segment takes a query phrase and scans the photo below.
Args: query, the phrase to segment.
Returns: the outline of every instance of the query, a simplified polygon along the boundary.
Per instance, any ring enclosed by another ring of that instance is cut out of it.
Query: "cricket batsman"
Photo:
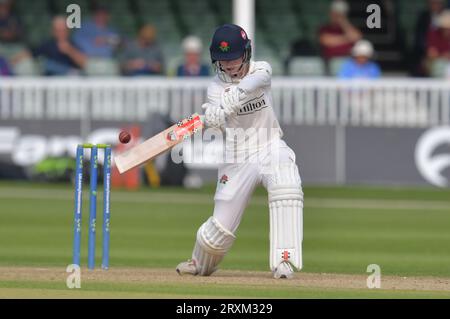
[[[213,36],[210,48],[211,59],[217,74],[207,89],[207,103],[202,105],[206,127],[219,129],[225,132],[226,147],[224,152],[233,152],[240,160],[233,162],[227,161],[219,165],[217,187],[214,199],[215,203],[213,214],[198,230],[191,259],[179,264],[176,269],[181,276],[185,274],[207,276],[213,273],[232,246],[236,238],[235,234],[251,195],[258,184],[262,184],[267,190],[270,214],[270,267],[274,278],[292,278],[294,273],[293,266],[299,271],[302,267],[303,209],[303,195],[300,175],[295,160],[295,154],[282,139],[283,134],[274,112],[271,90],[271,66],[265,61],[251,61],[252,51],[251,42],[243,28],[233,24],[226,24],[217,28]],[[236,143],[235,136],[227,133],[232,129],[234,133],[239,129],[245,132],[245,143]],[[264,139],[259,138],[261,130],[267,131]]]

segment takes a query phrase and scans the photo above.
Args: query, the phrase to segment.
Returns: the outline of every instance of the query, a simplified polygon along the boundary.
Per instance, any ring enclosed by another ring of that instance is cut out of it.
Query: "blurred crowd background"
[[[1,76],[58,75],[107,76],[165,75],[170,76],[206,76],[211,74],[208,46],[210,38],[216,26],[232,21],[232,0],[112,0],[106,1],[84,0],[0,0],[0,72]],[[384,76],[444,77],[450,76],[447,66],[450,55],[450,12],[448,0],[313,0],[256,0],[255,59],[270,61],[275,75],[356,77],[373,78]],[[66,25],[67,6],[74,3],[81,7],[81,29],[68,29]],[[381,7],[381,29],[371,29],[367,27],[367,7],[372,3]]]
[[[115,152],[121,152],[143,138],[148,138],[195,112],[201,112],[200,105],[205,101],[208,76],[214,75],[209,55],[209,42],[217,26],[235,21],[246,24],[254,45],[254,59],[269,61],[275,76],[272,89],[274,108],[288,143],[301,157],[303,182],[325,184],[429,184],[445,186],[449,178],[447,156],[438,154],[448,142],[450,115],[450,91],[444,78],[450,78],[450,17],[449,0],[221,0],[0,0],[0,178],[52,180],[68,180],[73,174],[76,144],[82,142],[115,144]],[[142,179],[152,185],[198,185],[199,178],[206,182],[216,180],[215,151],[221,152],[220,143],[210,142],[209,148],[190,150],[192,154],[203,154],[203,162],[174,164],[167,153],[134,175],[113,177],[113,185],[128,183],[134,188]],[[120,130],[131,131],[133,138],[129,144],[116,144]],[[69,28],[76,22],[72,4],[78,5],[81,11],[80,28]],[[375,21],[373,7],[380,8],[379,21]],[[339,81],[353,79],[382,79],[382,81]],[[191,77],[191,81],[178,81],[179,77]]]

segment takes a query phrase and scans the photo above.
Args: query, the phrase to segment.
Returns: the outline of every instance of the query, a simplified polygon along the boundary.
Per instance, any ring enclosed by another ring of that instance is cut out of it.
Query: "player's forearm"
[[[259,88],[266,87],[271,85],[271,73],[270,66],[266,67],[268,68],[261,68],[256,70],[252,73],[247,75],[240,83],[238,86],[240,89],[244,90],[247,94],[254,91]]]
[[[334,47],[344,45],[348,43],[349,43],[349,41],[346,37],[345,35],[339,35],[325,34],[320,37],[320,41],[321,45],[329,47]]]
[[[439,53],[438,50],[433,47],[430,47],[427,52],[427,54],[428,58],[433,59],[437,58],[439,57]]]
[[[341,20],[340,25],[343,31],[344,31],[344,35],[349,41],[354,42],[355,42],[362,38],[362,33],[355,27],[346,19],[342,19],[344,20]]]
[[[362,37],[362,33],[354,27],[350,26],[345,30],[345,34],[346,38],[350,41],[355,42],[361,39]]]

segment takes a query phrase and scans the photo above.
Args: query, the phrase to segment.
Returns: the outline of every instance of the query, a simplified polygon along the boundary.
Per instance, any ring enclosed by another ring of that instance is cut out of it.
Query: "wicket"
[[[75,202],[74,225],[73,262],[73,264],[80,266],[81,232],[83,176],[83,167],[84,149],[91,149],[90,168],[90,198],[89,221],[88,254],[88,269],[93,270],[95,266],[96,217],[97,197],[98,157],[98,149],[104,149],[104,180],[103,185],[104,189],[103,198],[103,225],[102,258],[102,269],[109,269],[110,226],[110,197],[111,175],[111,145],[99,144],[95,145],[86,143],[77,146],[76,159],[75,184]]]

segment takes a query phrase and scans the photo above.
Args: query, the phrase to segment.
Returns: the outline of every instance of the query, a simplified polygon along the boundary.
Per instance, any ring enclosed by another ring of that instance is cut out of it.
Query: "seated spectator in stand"
[[[331,21],[326,25],[321,27],[319,31],[319,40],[323,58],[328,61],[331,58],[349,56],[354,43],[362,38],[362,35],[360,31],[350,23],[347,17],[348,5],[344,0],[336,0],[332,2],[329,15]]]
[[[445,0],[427,0],[428,8],[421,12],[417,20],[415,31],[415,44],[417,48],[421,48],[425,50],[427,42],[427,34],[430,29],[438,29],[439,17],[441,13],[445,10]]]
[[[184,52],[184,64],[178,66],[177,71],[177,76],[209,76],[209,66],[201,63],[201,55],[203,46],[201,41],[199,37],[193,36],[189,36],[184,39],[182,43],[182,47]]]
[[[18,43],[21,39],[22,31],[22,27],[20,22],[17,16],[11,11],[12,5],[12,0],[0,0],[0,43]]]
[[[98,6],[94,8],[93,19],[82,23],[81,28],[76,30],[73,36],[74,44],[84,53],[89,57],[109,58],[113,57],[116,49],[120,43],[120,36],[114,29],[109,26],[110,14],[107,8],[103,6]]]
[[[430,30],[436,30],[438,27],[438,20],[439,16],[445,9],[445,0],[427,0],[428,8],[421,12],[417,21],[415,29],[414,49],[411,53],[414,55],[411,57],[412,67],[412,74],[416,76],[426,76],[426,70],[425,66],[423,62],[427,52],[427,35]]]
[[[22,26],[18,17],[12,10],[13,0],[0,0],[0,54],[5,60],[7,64],[11,67],[10,70],[21,62],[31,62],[25,60],[30,58],[30,56],[28,51],[21,41],[22,39]]]
[[[374,51],[372,44],[366,40],[359,40],[354,46],[352,50],[352,57],[345,61],[341,66],[341,68],[338,74],[338,77],[344,79],[362,78],[371,79],[379,78],[381,75],[381,71],[377,63],[371,61]]]
[[[124,75],[158,75],[163,73],[163,67],[164,63],[163,59],[163,55],[159,45],[156,41],[156,29],[151,25],[143,25],[139,31],[138,38],[127,45],[122,56],[122,68]]]
[[[32,52],[34,56],[41,56],[45,58],[44,65],[44,71],[45,75],[57,75],[78,74],[81,69],[85,67],[87,59],[86,55],[76,48],[74,44],[70,39],[69,30],[66,25],[66,19],[61,16],[59,17],[55,17],[52,22],[52,38],[46,41],[37,48],[33,49]]]
[[[438,29],[429,29],[427,37],[427,56],[430,61],[441,58],[446,59],[450,59],[450,10],[444,10],[438,18]]]
[[[8,76],[13,75],[13,74],[10,67],[8,63],[5,59],[0,56],[0,76]]]

